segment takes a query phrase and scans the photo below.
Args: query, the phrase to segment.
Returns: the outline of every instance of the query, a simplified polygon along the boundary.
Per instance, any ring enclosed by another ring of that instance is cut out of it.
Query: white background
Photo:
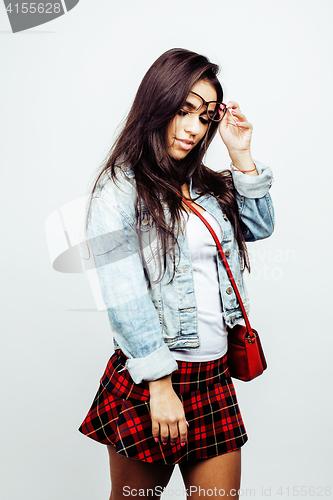
[[[251,319],[261,336],[270,368],[262,377],[248,384],[235,383],[249,439],[243,450],[243,490],[254,489],[256,499],[266,495],[278,499],[296,495],[295,486],[315,487],[316,494],[329,492],[324,487],[332,486],[332,313],[332,219],[332,28],[333,3],[329,0],[209,0],[205,1],[165,0],[81,1],[72,11],[50,23],[12,35],[4,7],[0,4],[1,83],[1,219],[2,283],[1,411],[2,499],[7,500],[89,500],[108,499],[110,487],[106,448],[81,435],[77,429],[89,408],[113,346],[106,313],[94,311],[95,303],[85,274],[66,274],[54,272],[48,251],[43,223],[52,212],[87,193],[95,171],[108,151],[117,127],[128,111],[144,72],[160,54],[171,47],[182,47],[202,53],[222,67],[220,78],[225,90],[225,101],[235,99],[254,126],[253,156],[272,166],[276,179],[271,191],[276,209],[276,231],[270,239],[249,245],[252,256],[253,277],[248,280],[252,301]],[[217,138],[206,162],[213,168],[227,168],[229,159]],[[178,469],[169,488],[182,488]],[[177,493],[170,489],[169,498]]]

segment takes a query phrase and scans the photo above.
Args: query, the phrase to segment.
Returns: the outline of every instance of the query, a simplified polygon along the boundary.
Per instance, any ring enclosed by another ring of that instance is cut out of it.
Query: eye
[[[200,120],[202,124],[207,125],[208,125],[209,122],[208,117],[202,116],[200,116]]]
[[[183,108],[178,111],[178,115],[181,116],[185,116],[188,114],[194,113],[194,111],[187,108],[189,107],[185,105]],[[206,111],[199,116],[200,122],[204,125],[208,125],[209,121]]]

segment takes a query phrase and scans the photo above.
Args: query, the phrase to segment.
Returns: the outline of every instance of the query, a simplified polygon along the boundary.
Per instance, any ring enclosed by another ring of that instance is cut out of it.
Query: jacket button
[[[228,295],[232,294],[233,290],[234,289],[230,286],[226,289],[226,292]]]
[[[229,257],[231,253],[231,249],[227,249],[225,252],[225,256],[228,257]]]
[[[231,317],[231,322],[233,325],[236,319],[234,315]]]

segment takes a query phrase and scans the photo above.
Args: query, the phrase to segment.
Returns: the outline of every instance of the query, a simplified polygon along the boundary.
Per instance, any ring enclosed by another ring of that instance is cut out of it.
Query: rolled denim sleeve
[[[232,171],[233,180],[236,191],[236,197],[239,209],[240,218],[244,228],[243,233],[246,241],[253,241],[266,238],[270,236],[274,230],[275,220],[273,203],[270,195],[269,190],[273,183],[273,175],[271,169],[259,161],[255,160],[256,167],[259,175],[255,176],[246,175],[239,171]]]
[[[134,222],[111,203],[109,199],[98,197],[92,201],[88,227],[89,242],[93,255],[102,294],[107,311],[113,335],[117,343],[128,358],[126,365],[134,382],[139,383],[145,380],[155,380],[169,374],[178,368],[177,362],[164,342],[158,314],[149,296],[141,255],[139,240]]]

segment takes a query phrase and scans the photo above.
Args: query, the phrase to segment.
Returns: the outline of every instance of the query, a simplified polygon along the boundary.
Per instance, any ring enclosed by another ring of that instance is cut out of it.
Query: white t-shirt
[[[200,339],[200,351],[188,350],[171,350],[176,360],[193,362],[208,361],[218,359],[224,355],[227,351],[227,332],[225,323],[222,315],[223,309],[220,294],[217,266],[217,248],[212,236],[208,229],[198,216],[193,213],[189,213],[189,217],[186,226],[186,230],[193,269],[194,289],[197,304],[198,322],[198,332]],[[222,237],[222,230],[218,220],[208,212],[206,210],[203,215],[216,233],[221,242]]]

